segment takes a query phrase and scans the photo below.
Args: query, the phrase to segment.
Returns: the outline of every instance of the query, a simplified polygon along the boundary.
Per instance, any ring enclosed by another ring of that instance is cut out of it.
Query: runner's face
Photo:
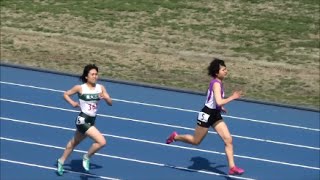
[[[97,82],[98,78],[98,73],[95,69],[91,69],[88,74],[87,78],[87,82],[90,83],[95,84]]]
[[[220,79],[223,79],[227,76],[228,72],[226,67],[222,66],[220,66],[219,74],[216,76]]]

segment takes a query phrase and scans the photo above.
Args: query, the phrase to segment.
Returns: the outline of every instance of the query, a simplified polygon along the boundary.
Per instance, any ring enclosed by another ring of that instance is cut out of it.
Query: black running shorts
[[[86,131],[92,126],[94,126],[96,117],[92,117],[85,114],[86,113],[81,112],[76,119],[75,123],[76,125],[77,130],[82,133],[85,134]]]
[[[202,127],[209,128],[210,126],[215,127],[218,123],[223,121],[223,119],[220,112],[222,111],[215,109],[211,109],[206,106],[205,106],[198,115],[197,124]]]

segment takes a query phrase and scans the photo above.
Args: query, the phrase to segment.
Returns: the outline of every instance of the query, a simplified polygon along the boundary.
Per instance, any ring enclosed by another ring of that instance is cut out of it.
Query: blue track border
[[[103,81],[110,82],[129,85],[151,88],[164,90],[177,92],[191,94],[200,95],[205,96],[205,93],[197,91],[188,90],[175,88],[168,87],[166,86],[162,86],[144,83],[131,81],[119,80],[108,78],[101,78],[98,80]],[[0,66],[2,66],[16,68],[34,71],[62,75],[70,76],[78,78],[80,75],[62,72],[44,69],[40,69],[38,68],[25,66],[21,65],[5,63],[0,62]],[[283,104],[270,102],[248,99],[241,98],[236,101],[241,101],[255,103],[267,105],[277,106],[280,107],[291,108],[301,110],[317,112],[320,112],[320,109],[309,108],[305,107]]]

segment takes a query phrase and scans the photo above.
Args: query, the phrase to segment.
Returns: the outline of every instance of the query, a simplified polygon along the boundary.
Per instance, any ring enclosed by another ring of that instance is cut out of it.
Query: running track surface
[[[173,179],[177,180],[236,179],[307,179],[319,179],[319,112],[310,111],[241,101],[234,101],[226,106],[230,113],[223,116],[233,136],[236,164],[247,171],[241,176],[229,176],[226,158],[224,154],[224,144],[212,128],[200,146],[193,146],[178,142],[168,145],[164,143],[168,135],[173,131],[180,133],[192,133],[196,123],[197,111],[201,109],[205,100],[205,96],[104,81],[99,82],[105,85],[114,102],[112,107],[107,106],[104,102],[100,103],[96,124],[98,129],[104,134],[108,144],[91,159],[91,168],[90,173],[86,173],[81,166],[81,158],[91,144],[91,140],[87,139],[76,148],[74,152],[66,162],[65,167],[67,171],[62,177],[58,176],[55,171],[57,158],[61,155],[66,144],[75,132],[74,120],[80,110],[73,108],[62,99],[62,92],[81,82],[76,77],[23,69],[1,65],[1,180],[26,179],[125,179],[140,180]]]

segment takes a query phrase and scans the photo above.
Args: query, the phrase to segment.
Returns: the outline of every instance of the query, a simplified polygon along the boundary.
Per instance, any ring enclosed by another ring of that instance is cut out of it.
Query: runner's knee
[[[200,143],[200,141],[195,141],[194,140],[193,145],[199,145]]]
[[[227,136],[229,137],[225,137],[224,140],[225,144],[228,145],[232,145],[233,141],[232,143],[233,140],[231,136]]]
[[[67,147],[67,148],[72,149],[74,149],[77,145],[77,144],[74,139],[72,139],[68,142]]]
[[[74,147],[78,145],[80,142],[79,140],[74,140],[74,144],[73,142],[74,146]]]
[[[192,142],[193,145],[199,145],[201,142],[202,141],[198,139],[194,139]]]
[[[103,136],[97,143],[102,147],[106,145],[106,140]]]

